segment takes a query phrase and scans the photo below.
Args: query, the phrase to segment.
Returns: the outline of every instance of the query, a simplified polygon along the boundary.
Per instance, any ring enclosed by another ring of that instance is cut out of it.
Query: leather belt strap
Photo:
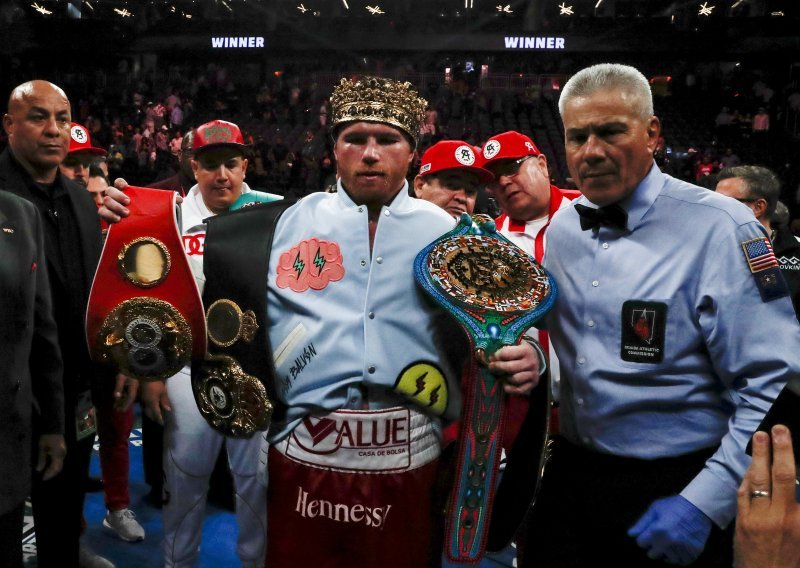
[[[195,363],[192,370],[193,391],[201,413],[212,426],[229,436],[247,437],[268,427],[271,413],[276,419],[286,414],[276,394],[274,362],[268,332],[267,287],[270,256],[275,228],[280,216],[294,201],[283,200],[222,214],[208,219],[204,253],[204,271],[206,278],[203,297],[209,329],[208,360]]]
[[[492,552],[503,550],[512,540],[525,517],[529,508],[533,506],[539,491],[541,478],[550,453],[549,433],[550,429],[551,406],[550,369],[541,377],[539,385],[530,393],[528,407],[522,424],[511,448],[506,445],[507,456],[505,469],[495,495],[486,549]]]
[[[115,366],[124,374],[142,380],[163,380],[175,374],[193,358],[203,358],[206,346],[206,328],[200,296],[182,246],[176,215],[176,193],[130,186],[125,193],[130,197],[129,216],[109,228],[102,254],[93,282],[86,315],[87,340],[93,360]]]

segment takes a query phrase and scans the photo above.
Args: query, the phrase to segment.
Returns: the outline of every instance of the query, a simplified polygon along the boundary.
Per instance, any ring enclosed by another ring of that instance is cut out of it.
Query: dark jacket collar
[[[98,263],[102,247],[100,224],[96,206],[89,192],[81,185],[67,178],[58,172],[57,177],[58,181],[66,190],[70,205],[75,215],[80,237],[80,245],[86,273],[86,281],[91,283]],[[0,155],[0,191],[4,190],[27,199],[29,185],[34,183],[31,176],[14,157],[8,147]],[[61,272],[61,267],[56,266],[53,258],[52,263],[57,272]]]
[[[776,256],[780,254],[782,255],[788,252],[793,251],[795,255],[800,256],[800,244],[787,225],[776,225],[774,228],[773,251]]]

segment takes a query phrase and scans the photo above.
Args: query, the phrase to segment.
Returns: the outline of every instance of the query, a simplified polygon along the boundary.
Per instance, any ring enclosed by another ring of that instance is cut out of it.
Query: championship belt
[[[268,428],[273,412],[282,417],[283,407],[278,404],[274,386],[274,366],[267,328],[267,283],[272,239],[278,218],[294,202],[280,201],[272,204],[263,203],[256,207],[246,207],[234,212],[225,213],[209,219],[204,247],[204,270],[206,281],[203,294],[208,330],[208,354],[205,360],[195,362],[192,371],[192,388],[199,411],[210,425],[227,436],[245,438]]]
[[[461,432],[459,437],[456,479],[449,503],[445,547],[449,559],[455,562],[472,563],[479,561],[485,549],[494,496],[501,450],[504,419],[504,394],[502,382],[487,370],[488,357],[503,346],[517,344],[526,330],[552,307],[556,296],[555,283],[532,258],[497,232],[494,221],[481,214],[472,219],[464,213],[457,226],[422,250],[415,259],[414,270],[417,281],[434,300],[456,318],[469,337],[474,356],[465,369]]]
[[[93,360],[116,367],[125,375],[144,381],[161,380],[171,377],[194,358],[202,358],[206,349],[206,331],[202,304],[196,284],[182,246],[176,215],[176,192],[128,186],[125,193],[130,197],[129,216],[109,228],[90,294],[86,318],[87,341]]]

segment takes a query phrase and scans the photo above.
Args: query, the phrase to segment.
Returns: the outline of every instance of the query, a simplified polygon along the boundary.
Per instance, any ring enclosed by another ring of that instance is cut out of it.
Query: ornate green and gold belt
[[[415,258],[414,271],[418,282],[436,303],[452,314],[467,333],[470,340],[473,356],[465,371],[461,430],[459,436],[456,480],[450,499],[445,548],[449,559],[458,562],[475,562],[482,556],[486,543],[500,459],[504,418],[504,394],[502,381],[486,369],[488,358],[503,346],[518,344],[523,334],[552,307],[556,296],[555,283],[535,260],[497,232],[494,221],[482,215],[471,218],[465,213],[456,227],[423,249]]]

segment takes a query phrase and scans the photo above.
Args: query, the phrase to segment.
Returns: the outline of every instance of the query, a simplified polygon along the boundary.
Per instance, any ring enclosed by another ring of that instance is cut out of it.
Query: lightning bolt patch
[[[326,263],[325,258],[321,255],[321,251],[322,250],[318,249],[313,262],[318,268],[318,273],[321,273]]]
[[[302,273],[303,269],[304,271],[305,266],[304,262],[300,259],[300,253],[298,252],[293,265],[294,268],[297,273],[297,277],[299,278]]]
[[[430,401],[430,406],[435,406],[438,401],[439,401],[439,396],[438,394],[443,385],[437,385],[430,393],[429,397]]]
[[[345,274],[344,263],[340,248],[337,243],[313,238],[301,241],[281,254],[277,268],[276,283],[279,288],[288,288],[295,292],[303,292],[309,290],[323,290],[332,282],[343,280]],[[317,270],[306,270],[313,263]]]
[[[424,391],[426,383],[425,379],[429,373],[426,371],[416,379],[416,386],[417,390],[410,396],[414,397],[418,395]]]
[[[448,398],[448,390],[446,378],[440,368],[431,362],[415,362],[408,366],[402,371],[395,384],[394,390],[436,415],[442,415],[446,410]]]

